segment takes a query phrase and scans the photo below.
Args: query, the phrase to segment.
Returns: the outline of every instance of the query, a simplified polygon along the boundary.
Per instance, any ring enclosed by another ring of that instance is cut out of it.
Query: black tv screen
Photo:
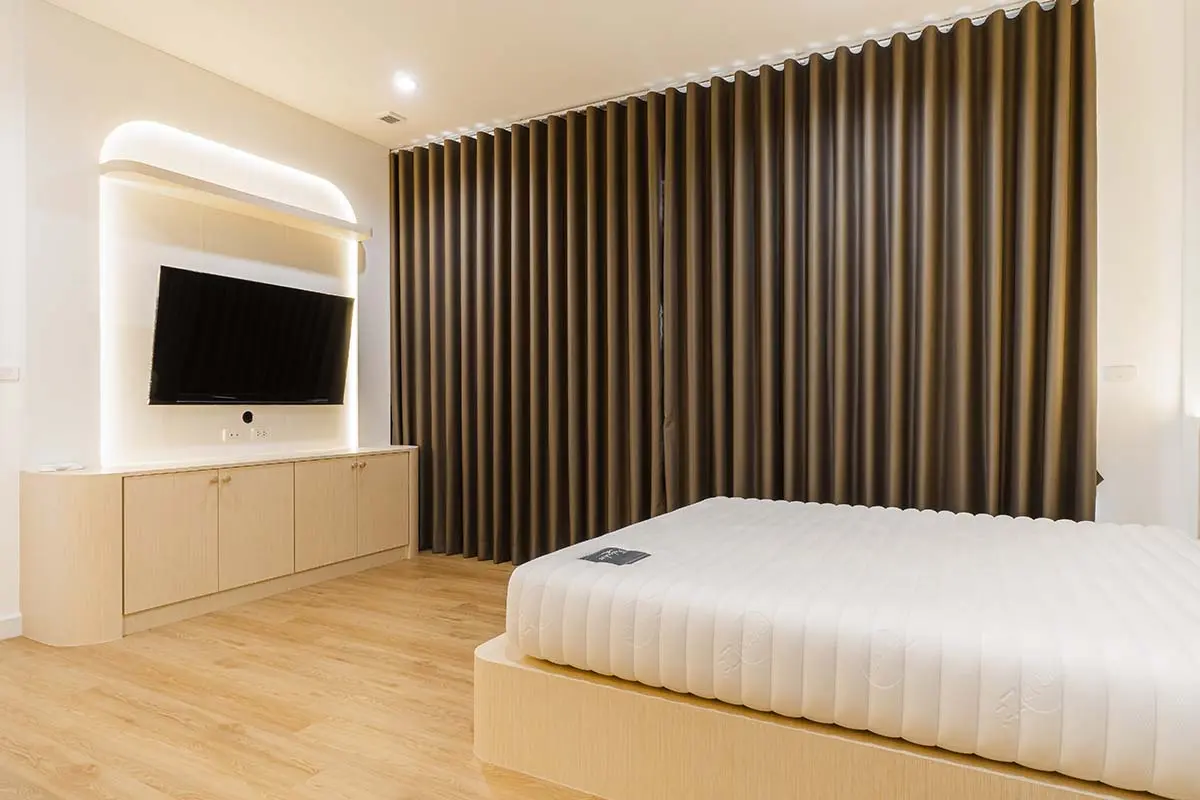
[[[296,405],[337,404],[343,403],[353,304],[351,298],[163,266],[160,271],[150,384],[150,404],[283,404]]]

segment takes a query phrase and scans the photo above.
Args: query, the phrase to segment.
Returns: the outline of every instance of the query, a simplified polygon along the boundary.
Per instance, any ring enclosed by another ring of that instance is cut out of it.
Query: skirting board
[[[19,637],[22,633],[22,615],[18,613],[0,617],[0,640]]]
[[[409,557],[410,546],[398,548],[360,557],[289,575],[124,616],[124,635],[130,634],[248,602],[392,563]]]
[[[1126,792],[1104,786],[858,732],[749,710],[513,656],[503,635],[479,646],[475,652],[475,753],[481,761],[610,800],[727,800],[731,798],[830,800],[1061,800],[1153,798],[1150,794]]]

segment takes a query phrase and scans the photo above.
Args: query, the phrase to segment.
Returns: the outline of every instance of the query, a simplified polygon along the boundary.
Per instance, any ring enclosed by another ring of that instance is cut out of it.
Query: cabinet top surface
[[[365,456],[408,452],[417,450],[417,446],[405,445],[378,447],[346,448],[341,449],[248,454],[240,457],[201,458],[184,461],[168,461],[56,471],[32,469],[24,471],[31,474],[68,477],[73,476],[94,476],[101,475],[126,476],[274,464],[358,456]]]

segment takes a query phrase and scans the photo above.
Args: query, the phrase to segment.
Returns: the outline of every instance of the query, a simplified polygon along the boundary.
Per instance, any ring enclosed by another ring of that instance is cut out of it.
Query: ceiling
[[[205,69],[391,148],[513,121],[750,65],[779,61],[792,53],[813,51],[990,7],[993,0],[633,0],[96,0],[50,0],[57,5]],[[391,84],[397,70],[411,74],[419,84],[416,93],[402,96]],[[399,112],[408,121],[390,126],[375,118],[385,111]]]

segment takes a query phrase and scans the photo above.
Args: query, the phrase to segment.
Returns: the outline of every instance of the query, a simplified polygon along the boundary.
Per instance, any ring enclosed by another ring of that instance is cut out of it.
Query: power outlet
[[[250,429],[251,439],[258,441],[270,439],[270,429],[259,427],[255,427]]]
[[[222,441],[226,443],[239,443],[245,440],[242,430],[226,428],[222,430]]]

